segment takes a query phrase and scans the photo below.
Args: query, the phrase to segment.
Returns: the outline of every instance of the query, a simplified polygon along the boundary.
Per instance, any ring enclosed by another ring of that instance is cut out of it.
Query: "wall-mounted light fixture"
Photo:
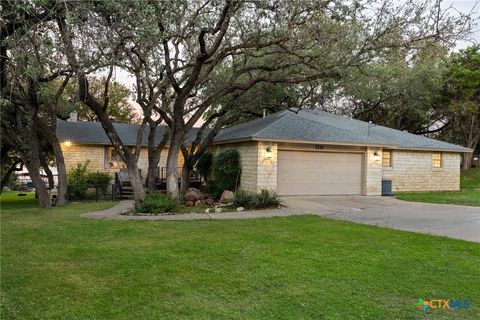
[[[380,156],[378,152],[376,150],[373,155],[374,162],[375,161],[380,161]]]
[[[67,140],[63,142],[63,145],[67,146],[67,147],[72,145],[72,142],[69,140]]]
[[[265,159],[271,159],[273,156],[272,151],[270,146],[267,146],[265,150]]]

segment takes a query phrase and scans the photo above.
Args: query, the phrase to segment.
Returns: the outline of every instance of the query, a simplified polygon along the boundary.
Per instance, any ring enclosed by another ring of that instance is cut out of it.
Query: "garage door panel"
[[[299,151],[288,151],[280,150],[278,156],[278,190],[280,195],[300,195],[345,194],[360,194],[362,181],[362,154],[348,153],[303,152]]]

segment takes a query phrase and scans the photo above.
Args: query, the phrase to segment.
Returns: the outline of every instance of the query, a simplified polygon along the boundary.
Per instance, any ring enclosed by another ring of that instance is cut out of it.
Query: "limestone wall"
[[[442,152],[443,164],[442,168],[433,168],[432,163],[433,152],[428,151],[392,150],[392,168],[383,168],[382,178],[388,179],[392,179],[392,191],[436,191],[459,190],[460,186],[460,154],[454,153]]]
[[[105,151],[108,147],[100,145],[72,144],[68,145],[62,144],[62,150],[64,155],[67,171],[72,168],[76,167],[77,163],[83,163],[88,160],[90,160],[88,168],[91,171],[95,171],[110,172],[113,178],[115,172],[119,172],[120,168],[109,168],[108,159],[105,158],[109,151]],[[142,177],[145,177],[148,170],[148,153],[147,148],[142,148],[140,153],[138,165],[142,172]],[[168,151],[168,148],[164,148],[162,152],[160,161],[158,167],[166,167],[166,163]],[[183,157],[180,152],[179,157],[178,167],[183,166]]]
[[[368,147],[365,153],[364,159],[364,163],[363,182],[364,180],[363,193],[365,195],[381,195],[382,165],[381,157],[382,155],[382,149],[376,148]]]

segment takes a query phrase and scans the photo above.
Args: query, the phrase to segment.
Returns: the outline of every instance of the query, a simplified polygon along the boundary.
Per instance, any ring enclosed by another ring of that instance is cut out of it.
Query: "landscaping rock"
[[[189,207],[193,207],[195,203],[192,201],[186,201],[185,204],[185,206]]]
[[[210,212],[210,208],[207,208],[204,212],[205,214],[209,214]]]
[[[87,197],[87,198],[92,199],[96,198],[96,189],[94,188],[87,188],[85,192],[85,193]]]
[[[223,209],[220,207],[215,207],[215,213],[219,213],[223,212]]]
[[[224,190],[220,198],[220,202],[222,203],[226,203],[233,202],[234,198],[234,193],[232,191],[226,190]]]
[[[195,206],[198,206],[205,205],[205,200],[199,200],[195,201]]]
[[[205,202],[207,205],[214,205],[215,203],[215,201],[213,199],[209,198],[210,199],[206,199]]]
[[[244,207],[237,207],[236,210],[237,212],[241,212],[245,210]]]
[[[198,189],[194,188],[189,188],[186,193],[185,196],[185,200],[194,202],[198,200],[203,200],[205,199],[205,195]]]

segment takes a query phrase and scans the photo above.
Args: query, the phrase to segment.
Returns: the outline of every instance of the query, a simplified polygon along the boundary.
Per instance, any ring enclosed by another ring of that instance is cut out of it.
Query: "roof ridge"
[[[383,139],[376,137],[371,136],[367,134],[356,132],[358,131],[353,131],[335,126],[333,125],[327,124],[323,122],[317,121],[313,119],[310,119],[299,116],[298,118],[305,121],[312,122],[318,125],[319,124],[333,129],[342,131],[349,134],[360,135],[364,137],[366,137],[370,139],[374,140],[383,145],[396,146],[399,144],[390,143],[387,141]],[[297,115],[297,113],[294,114]]]
[[[284,110],[280,111],[270,115],[263,118],[262,119],[269,117],[273,118],[274,115],[276,115],[276,119],[275,119],[270,123],[265,126],[258,131],[255,132],[255,135],[259,135],[260,134],[265,130],[267,129],[272,125],[279,121],[279,120],[284,118],[284,116],[288,113],[285,113],[289,110]]]
[[[322,110],[318,110],[320,109],[315,110],[303,109],[311,112],[315,114],[320,115],[319,113],[325,114],[328,117],[334,117],[340,120],[347,120],[354,121],[363,125],[367,126],[367,125],[371,126],[371,129],[379,128],[380,129],[385,129],[391,131],[395,134],[402,133],[412,138],[416,138],[425,139],[431,141],[435,143],[440,143],[448,145],[458,147],[458,146],[465,147],[463,146],[454,144],[454,143],[447,142],[422,135],[417,134],[404,130],[397,129],[382,125],[377,124],[372,122],[358,119],[352,117],[329,112]],[[357,131],[352,131],[348,130],[349,132],[360,133]],[[375,137],[377,139],[387,141],[381,138]],[[342,129],[334,126],[330,126],[338,129]],[[391,144],[399,146],[398,142],[397,144]],[[371,133],[375,134],[375,130]],[[365,136],[371,136],[363,134]],[[342,130],[347,130],[346,128]]]

